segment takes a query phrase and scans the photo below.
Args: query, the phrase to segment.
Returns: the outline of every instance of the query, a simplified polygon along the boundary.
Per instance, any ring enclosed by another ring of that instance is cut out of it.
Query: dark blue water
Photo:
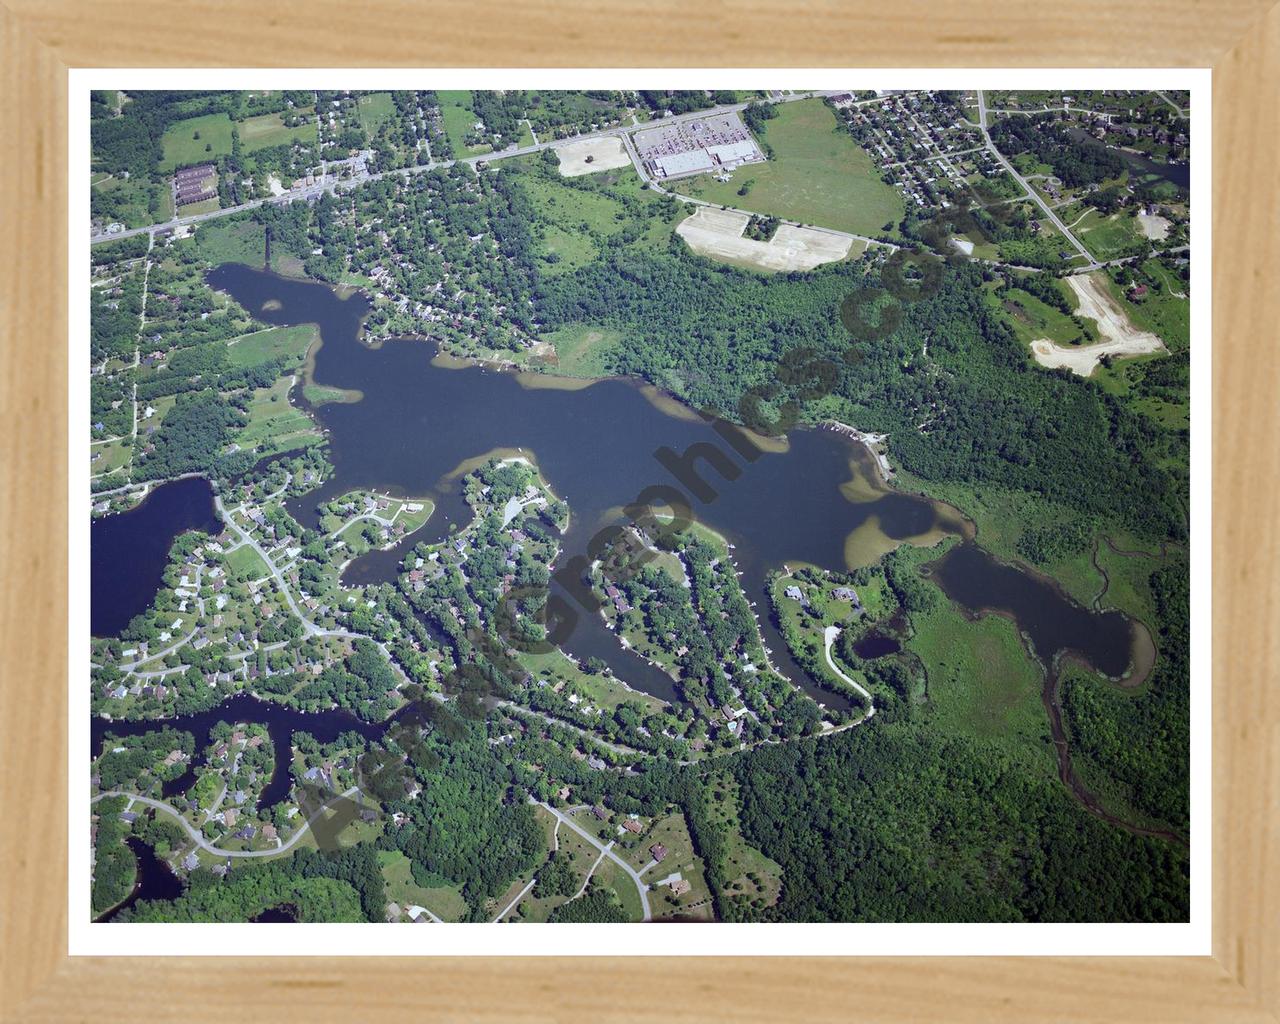
[[[186,530],[198,530],[214,535],[223,529],[214,507],[212,486],[204,478],[186,478],[157,486],[139,506],[130,511],[93,520],[91,528],[91,635],[103,638],[118,635],[133,617],[147,610],[162,583],[162,577],[173,541]]]

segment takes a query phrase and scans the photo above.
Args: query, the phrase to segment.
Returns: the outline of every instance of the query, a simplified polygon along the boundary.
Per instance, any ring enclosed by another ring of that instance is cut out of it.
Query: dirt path
[[[1096,322],[1102,341],[1088,346],[1061,346],[1047,339],[1037,339],[1030,344],[1036,362],[1049,368],[1066,368],[1081,376],[1089,376],[1104,356],[1123,357],[1149,354],[1167,351],[1163,341],[1153,333],[1139,330],[1109,291],[1105,280],[1099,272],[1066,277],[1068,284],[1078,298],[1078,315]]]

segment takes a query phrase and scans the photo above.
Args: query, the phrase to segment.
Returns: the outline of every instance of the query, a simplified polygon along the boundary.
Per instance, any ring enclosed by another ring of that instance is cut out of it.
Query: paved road
[[[363,173],[344,179],[333,177],[303,189],[289,191],[279,196],[266,197],[203,214],[174,218],[169,221],[110,234],[102,233],[91,237],[91,245],[176,227],[193,225],[208,220],[254,209],[264,205],[287,203],[300,199],[309,200],[342,188],[350,189],[364,183],[396,176],[406,177],[459,163],[473,165],[537,153],[547,149],[585,140],[628,134],[637,130],[636,124],[625,124],[614,127],[523,147],[513,146],[495,153],[488,153],[456,160],[435,161],[375,174]],[[744,102],[718,106],[662,119],[652,123],[666,125],[718,114],[743,111],[750,103]],[[788,102],[822,96],[838,95],[841,90],[828,90],[794,94],[780,97],[776,102]]]
[[[117,668],[126,673],[133,673],[136,667],[162,658],[176,651],[194,638],[199,631],[199,627],[195,626],[189,633],[162,650],[147,653],[145,657],[128,664],[124,663],[119,664]],[[197,621],[205,616],[205,604],[202,598],[198,596],[200,591],[203,565],[197,565],[193,587],[196,593],[197,614],[195,617]],[[176,669],[166,669],[162,674],[166,674]],[[188,617],[191,613],[174,613]],[[157,673],[148,673],[152,675]]]
[[[995,145],[990,136],[987,125],[987,113],[984,90],[977,90],[979,109],[979,126],[988,149],[997,160],[1019,184],[1030,198],[1039,206],[1045,215],[1071,244],[1088,261],[1088,270],[1097,269],[1101,266],[1092,255],[1059,218],[1056,213],[1016,170]]]
[[[290,608],[303,625],[308,637],[323,635],[342,635],[343,631],[328,631],[316,625],[305,616],[296,602],[286,581],[267,553],[250,533],[239,526],[226,508],[220,495],[215,495],[214,499],[217,512],[228,528],[244,543],[249,545],[260,557],[277,583]],[[242,511],[243,506],[238,506],[232,511]]]
[[[169,814],[176,818],[197,846],[218,857],[247,858],[274,856],[286,851],[298,842],[307,831],[312,822],[323,815],[331,803],[359,793],[358,787],[353,787],[344,793],[325,802],[301,825],[297,828],[289,840],[275,849],[258,851],[226,850],[213,846],[186,819],[180,812],[167,803],[124,791],[107,791],[94,798],[91,804],[109,796],[123,796]]]
[[[601,851],[622,868],[631,877],[637,888],[643,909],[643,921],[647,922],[652,920],[652,914],[648,896],[648,886],[641,878],[638,872],[614,853],[611,848],[612,844],[605,846],[570,818],[549,804],[539,801],[530,796],[530,802],[545,809],[565,825],[572,829],[596,848]]]
[[[492,923],[499,923],[513,910],[524,897],[534,886],[537,880],[536,876],[529,881],[529,882],[503,910],[493,919]]]
[[[834,641],[842,632],[841,627],[832,625],[825,628],[824,635],[825,658],[830,668],[844,681],[867,700],[869,709],[865,717],[870,718],[874,713],[874,707],[872,694],[856,681],[841,670],[834,661],[831,655],[831,649]]]

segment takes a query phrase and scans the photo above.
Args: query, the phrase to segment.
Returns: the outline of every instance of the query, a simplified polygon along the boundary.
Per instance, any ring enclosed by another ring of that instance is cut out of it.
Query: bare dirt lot
[[[631,161],[624,148],[622,140],[616,137],[607,137],[579,141],[556,147],[556,152],[560,162],[559,169],[562,176],[578,176],[628,165]]]
[[[823,264],[843,259],[849,254],[853,240],[849,237],[813,228],[784,225],[779,226],[770,242],[762,242],[742,236],[750,218],[748,214],[700,206],[694,214],[679,224],[676,230],[695,253],[726,262],[774,271],[810,270]]]
[[[1138,216],[1139,223],[1144,236],[1150,240],[1164,240],[1168,235],[1172,227],[1172,222],[1163,216],[1141,213]]]
[[[1101,274],[1095,273],[1071,276],[1065,279],[1078,298],[1077,315],[1095,321],[1103,341],[1087,346],[1061,346],[1046,339],[1034,340],[1031,346],[1034,358],[1042,365],[1051,368],[1065,367],[1082,376],[1090,376],[1103,356],[1120,357],[1142,355],[1166,351],[1165,345],[1157,335],[1137,329],[1109,290]]]

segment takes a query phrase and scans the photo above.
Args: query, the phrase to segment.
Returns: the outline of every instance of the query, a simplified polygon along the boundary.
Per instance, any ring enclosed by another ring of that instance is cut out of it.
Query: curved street
[[[91,804],[110,796],[122,796],[171,815],[180,822],[192,840],[202,849],[218,857],[250,858],[276,856],[288,850],[305,835],[313,821],[322,816],[332,803],[359,793],[358,787],[352,787],[347,791],[328,800],[301,825],[297,828],[289,840],[273,850],[251,851],[237,851],[221,849],[210,844],[199,831],[195,829],[177,809],[165,802],[124,791],[115,790],[104,792],[93,798]]]

